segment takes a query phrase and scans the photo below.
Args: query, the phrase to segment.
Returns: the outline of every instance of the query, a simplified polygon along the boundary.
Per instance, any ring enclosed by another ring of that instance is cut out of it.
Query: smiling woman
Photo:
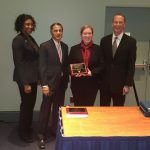
[[[22,31],[27,33],[30,34],[32,33],[34,25],[33,27],[33,21],[30,19],[29,19],[24,22]]]
[[[80,35],[81,37],[81,43],[78,44],[72,47],[71,48],[69,56],[69,61],[70,65],[74,65],[75,66],[80,63],[85,65],[87,72],[88,73],[81,73],[80,71],[74,74],[73,75],[71,70],[71,88],[74,99],[74,102],[75,106],[93,106],[95,101],[95,100],[99,85],[98,84],[98,79],[102,71],[104,66],[103,57],[99,46],[93,43],[93,30],[92,26],[88,25],[85,25],[81,27]]]
[[[33,38],[30,34],[35,30],[36,24],[34,18],[30,15],[26,14],[22,14],[17,17],[17,18],[15,22],[15,29],[17,33],[20,33],[13,39],[12,46],[13,53],[14,67],[15,65],[13,79],[17,83],[20,93],[21,98],[20,111],[19,130],[19,134],[21,139],[26,142],[32,142],[33,140],[32,125],[33,111],[36,100],[37,91],[38,71],[38,50],[39,48],[37,44]]]

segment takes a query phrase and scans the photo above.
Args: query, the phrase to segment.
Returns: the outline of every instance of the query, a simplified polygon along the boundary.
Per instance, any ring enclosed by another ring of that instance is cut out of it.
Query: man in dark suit
[[[40,148],[45,148],[45,144],[44,139],[45,141],[47,131],[50,114],[51,110],[52,112],[52,125],[51,132],[55,135],[57,127],[57,124],[59,107],[64,105],[65,92],[66,90],[69,78],[68,67],[68,46],[64,43],[61,40],[63,33],[63,26],[59,23],[55,23],[50,26],[50,30],[52,37],[49,41],[45,42],[40,45],[39,68],[43,95],[43,99],[40,110],[39,124],[38,139],[38,143]]]
[[[134,72],[135,70],[136,50],[136,40],[133,38],[129,36],[124,33],[125,24],[126,20],[124,15],[122,14],[117,14],[113,16],[112,24],[113,30],[113,34],[108,35],[102,38],[100,44],[100,46],[103,52],[104,56],[105,64],[105,68],[104,73],[102,79],[100,90],[100,105],[103,106],[110,106],[111,102],[111,98],[113,102],[113,106],[123,106],[125,102],[125,96],[129,93],[130,87],[133,83]]]

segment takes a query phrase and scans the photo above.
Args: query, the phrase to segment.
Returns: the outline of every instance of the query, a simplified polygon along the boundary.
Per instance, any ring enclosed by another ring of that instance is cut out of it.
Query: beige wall
[[[0,20],[1,24],[0,29],[0,71],[1,69],[0,78],[0,111],[15,111],[19,110],[20,98],[16,84],[12,81],[13,67],[12,55],[11,44],[13,38],[16,34],[14,31],[14,21],[17,15],[23,13],[27,13],[32,14],[35,18],[37,22],[37,29],[33,35],[39,44],[49,39],[49,25],[56,21],[61,22],[64,26],[64,36],[63,40],[68,43],[69,47],[79,42],[80,40],[79,31],[81,26],[86,23],[91,24],[94,28],[94,39],[95,43],[99,44],[100,38],[104,35],[105,17],[105,9],[107,6],[136,7],[150,7],[150,1],[146,0],[125,0],[127,1],[115,0],[112,1],[108,0],[57,0],[59,1],[53,0],[14,0],[10,2],[9,0],[0,0]],[[39,89],[38,97],[35,109],[38,110],[41,102],[41,94]],[[68,88],[66,100],[67,98],[68,100],[71,94]]]

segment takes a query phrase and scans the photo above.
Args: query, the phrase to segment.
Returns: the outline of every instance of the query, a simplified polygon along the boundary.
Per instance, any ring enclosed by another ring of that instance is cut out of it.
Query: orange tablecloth
[[[66,107],[61,107],[62,116],[63,136],[69,137],[80,136],[131,136],[150,136],[150,118],[144,117],[144,116],[141,112],[138,107],[87,107],[88,112],[89,116],[86,118],[67,118],[66,115]]]

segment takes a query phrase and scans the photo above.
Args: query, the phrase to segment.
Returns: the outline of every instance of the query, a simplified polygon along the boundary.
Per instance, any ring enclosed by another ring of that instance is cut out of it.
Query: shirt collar
[[[61,43],[57,41],[52,38],[53,42],[54,40],[55,46],[56,46]]]
[[[117,40],[121,41],[122,37],[124,33],[122,32],[121,34],[117,36]],[[116,36],[113,32],[113,38],[112,38],[113,40]]]

